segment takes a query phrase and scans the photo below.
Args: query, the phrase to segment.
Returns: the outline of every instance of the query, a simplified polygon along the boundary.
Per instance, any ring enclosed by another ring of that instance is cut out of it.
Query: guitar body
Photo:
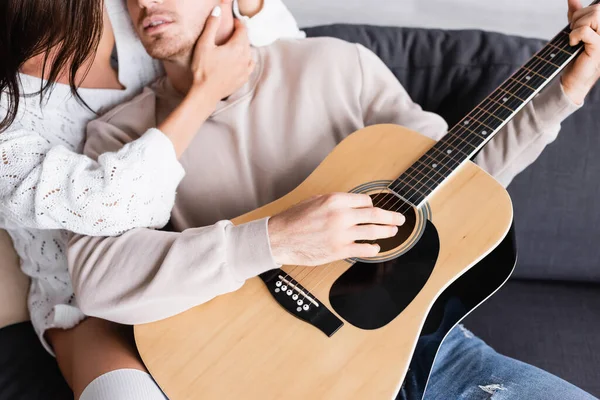
[[[136,342],[144,363],[170,400],[207,399],[392,399],[396,394],[418,349],[419,338],[442,328],[442,336],[469,311],[499,288],[512,272],[514,257],[510,243],[502,250],[508,265],[498,265],[498,271],[490,262],[478,264],[506,238],[512,225],[512,204],[505,189],[475,164],[468,161],[446,180],[419,209],[411,208],[407,214],[407,225],[395,239],[382,246],[380,256],[372,260],[347,260],[313,268],[289,266],[247,281],[242,288],[168,319],[135,327]],[[358,131],[344,140],[298,188],[282,198],[234,220],[238,224],[276,214],[313,195],[337,192],[378,193],[422,156],[436,142],[417,133],[395,125],[377,125]],[[320,329],[286,309],[285,290],[279,291],[283,277],[283,285],[292,278],[321,303],[316,306],[307,302],[314,310],[331,312],[325,329]],[[444,312],[456,297],[464,306],[458,317],[449,317],[450,327],[440,328]],[[468,301],[462,301],[460,294],[473,289]],[[478,278],[476,283],[463,280],[470,275]]]

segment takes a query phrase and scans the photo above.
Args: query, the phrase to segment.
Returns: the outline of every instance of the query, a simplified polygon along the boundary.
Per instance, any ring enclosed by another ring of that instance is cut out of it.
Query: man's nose
[[[138,6],[141,8],[150,8],[153,6],[162,4],[165,1],[163,0],[137,0]]]

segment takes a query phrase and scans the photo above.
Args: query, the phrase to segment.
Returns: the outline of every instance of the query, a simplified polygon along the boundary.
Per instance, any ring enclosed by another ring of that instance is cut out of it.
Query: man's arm
[[[271,253],[267,231],[267,218],[235,227],[228,221],[222,221],[212,226],[190,229],[180,233],[140,229],[130,231],[119,237],[94,237],[75,235],[69,243],[69,268],[78,305],[85,314],[125,324],[141,324],[167,318],[210,300],[216,296],[237,290],[248,279],[268,270],[280,267],[274,261]]]
[[[515,176],[536,160],[546,146],[556,139],[561,122],[580,107],[571,101],[565,94],[559,81],[556,80],[514,117],[480,152],[474,161],[506,187]],[[447,132],[448,126],[439,115],[424,111],[413,101],[394,75],[376,55],[362,46],[357,45],[363,76],[361,100],[365,125],[381,123],[396,123],[439,141]]]

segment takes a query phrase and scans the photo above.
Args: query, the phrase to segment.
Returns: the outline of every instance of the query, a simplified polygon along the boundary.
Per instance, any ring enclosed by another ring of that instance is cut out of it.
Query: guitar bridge
[[[275,269],[259,275],[276,301],[287,311],[296,317],[312,325],[330,337],[343,326],[343,322],[306,289],[290,276],[280,269]]]

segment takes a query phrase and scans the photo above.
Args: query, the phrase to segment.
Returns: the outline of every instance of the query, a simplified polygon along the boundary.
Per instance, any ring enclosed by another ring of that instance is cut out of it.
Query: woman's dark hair
[[[83,102],[77,91],[76,73],[90,57],[94,56],[102,35],[103,23],[103,0],[0,0],[0,98],[6,96],[7,111],[5,116],[0,115],[0,132],[6,130],[15,120],[19,106],[21,93],[18,72],[25,62],[35,56],[45,54],[43,65],[43,75],[48,80],[42,84],[38,93],[41,101],[51,88],[56,79],[64,73],[68,75],[71,91],[77,99]]]

